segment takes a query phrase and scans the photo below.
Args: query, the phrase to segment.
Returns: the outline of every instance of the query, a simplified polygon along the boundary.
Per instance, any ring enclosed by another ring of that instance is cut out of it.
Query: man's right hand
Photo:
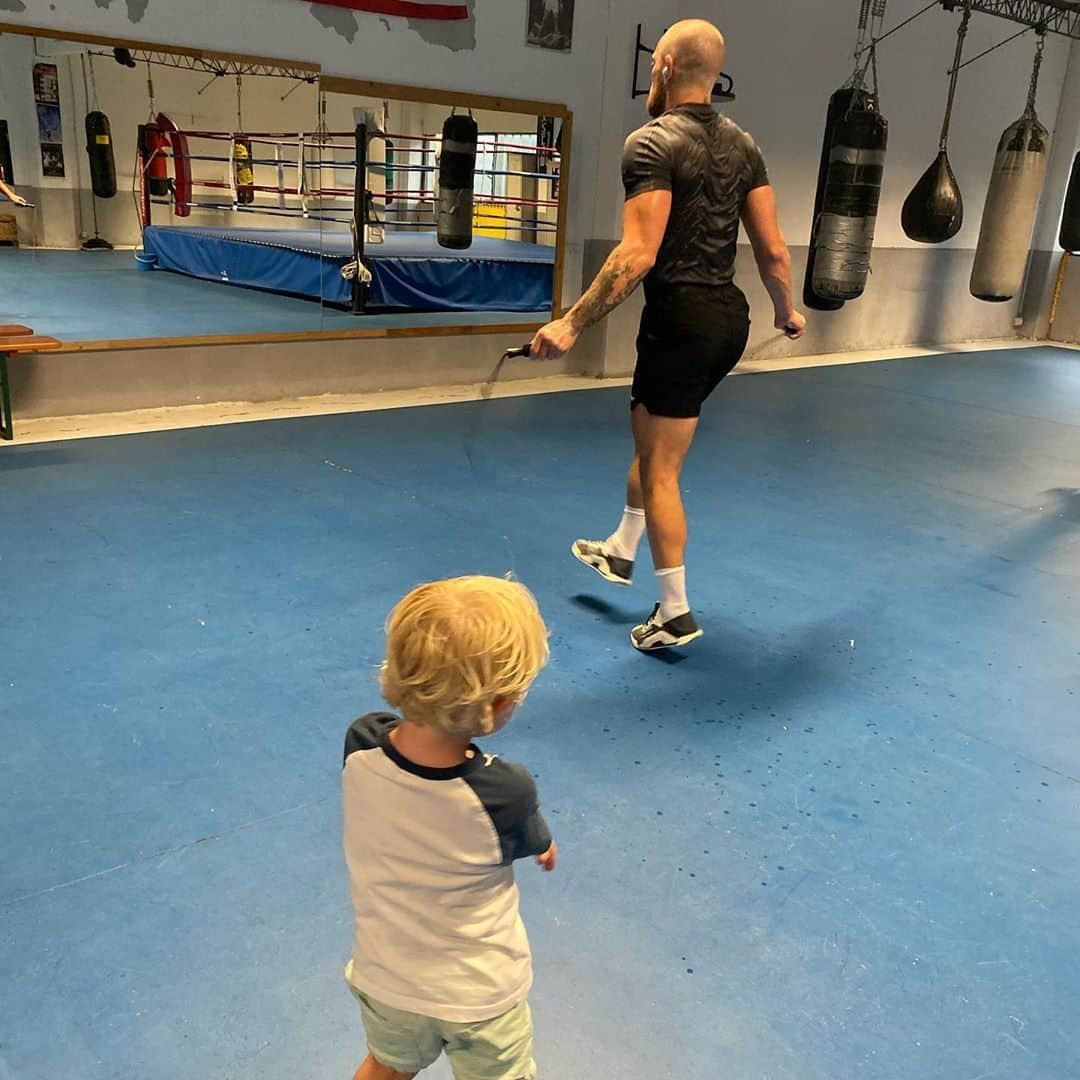
[[[776,329],[784,332],[789,340],[797,340],[803,336],[807,325],[805,316],[794,310],[785,315],[777,317],[774,323]]]

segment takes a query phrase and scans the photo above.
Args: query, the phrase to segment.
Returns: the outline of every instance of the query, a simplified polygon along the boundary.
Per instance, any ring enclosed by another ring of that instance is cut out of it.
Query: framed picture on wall
[[[42,172],[44,177],[63,178],[65,174],[63,146],[59,144],[41,144]]]
[[[574,0],[528,0],[528,20],[527,41],[529,45],[560,51],[569,51],[572,46]]]

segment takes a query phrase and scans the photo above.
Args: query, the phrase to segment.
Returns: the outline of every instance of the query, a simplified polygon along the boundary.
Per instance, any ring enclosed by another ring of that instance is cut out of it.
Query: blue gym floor
[[[165,271],[141,272],[136,269],[133,251],[96,252],[0,249],[0,322],[29,324],[37,333],[57,337],[66,342],[134,340],[152,338],[363,330],[377,327],[539,324],[544,316],[514,312],[441,312],[358,316],[310,300],[201,280]]]
[[[632,591],[608,586],[568,556],[573,537],[603,535],[618,519],[627,446],[625,391],[600,391],[0,449],[2,588],[0,854],[0,1076],[17,1080],[324,1080],[348,1077],[364,1052],[359,1019],[340,979],[352,932],[338,821],[341,738],[350,719],[379,704],[375,681],[386,611],[413,584],[436,575],[513,571],[536,591],[552,631],[552,659],[519,717],[491,747],[533,768],[563,856],[554,876],[523,863],[519,875],[535,957],[538,1058],[544,1078],[1065,1080],[1080,1070],[1080,352],[1038,348],[732,378],[711,403],[685,477],[692,527],[690,589],[707,637],[682,655],[637,656],[626,634],[655,598],[647,556]]]

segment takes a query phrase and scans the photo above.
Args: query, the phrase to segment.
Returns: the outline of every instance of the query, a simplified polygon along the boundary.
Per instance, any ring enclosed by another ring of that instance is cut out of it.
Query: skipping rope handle
[[[528,358],[531,356],[531,343],[528,343],[521,347],[509,349],[503,354],[503,359]]]

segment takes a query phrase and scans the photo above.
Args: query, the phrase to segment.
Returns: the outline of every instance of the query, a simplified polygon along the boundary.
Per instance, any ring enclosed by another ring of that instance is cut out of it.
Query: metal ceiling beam
[[[970,6],[973,11],[996,16],[1033,28],[1040,28],[1069,37],[1080,40],[1080,0],[970,0]],[[942,0],[942,6],[947,10],[953,10],[964,5],[965,0]]]
[[[177,54],[165,51],[136,48],[122,49],[136,65],[148,64],[204,73],[221,77],[236,76],[274,77],[313,83],[319,81],[312,69],[234,59]],[[116,52],[92,51],[92,55],[113,58]]]

